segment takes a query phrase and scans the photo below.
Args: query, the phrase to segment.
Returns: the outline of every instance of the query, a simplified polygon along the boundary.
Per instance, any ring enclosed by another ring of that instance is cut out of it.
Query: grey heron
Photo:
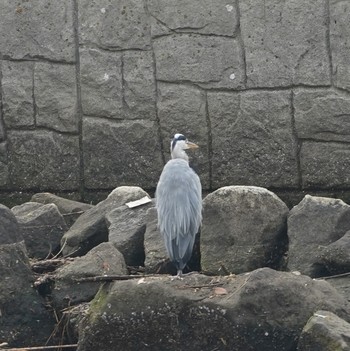
[[[177,269],[177,275],[181,276],[184,268],[191,257],[196,234],[199,230],[202,218],[202,189],[199,177],[189,165],[189,159],[185,150],[198,148],[197,145],[187,140],[185,136],[181,134],[175,134],[171,142],[170,150],[172,159],[167,162],[162,171],[156,190],[156,204],[159,230],[164,240],[165,246],[169,257]]]

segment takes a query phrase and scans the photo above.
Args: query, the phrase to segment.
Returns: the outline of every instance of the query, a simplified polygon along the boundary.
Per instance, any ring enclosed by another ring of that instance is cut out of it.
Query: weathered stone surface
[[[76,75],[74,65],[69,65],[46,63],[36,63],[34,77],[34,92],[36,107],[36,122],[37,126],[48,127],[63,132],[78,132],[77,100]]]
[[[44,345],[54,329],[55,325],[54,315],[43,306],[45,302],[32,287],[34,280],[33,272],[31,270],[28,257],[26,253],[24,242],[6,245],[0,245],[0,274],[1,278],[0,291],[0,308],[1,312],[0,325],[0,341],[8,343],[10,347],[26,347],[31,346]]]
[[[116,249],[112,243],[105,242],[100,244],[94,248],[84,256],[75,258],[73,261],[56,270],[54,287],[52,291],[52,297],[55,308],[60,310],[69,306],[75,305],[82,302],[89,301],[94,297],[100,286],[100,282],[84,282],[80,283],[76,280],[83,278],[106,275],[122,275],[129,274],[122,254]]]
[[[90,250],[97,245],[108,240],[108,229],[105,219],[105,215],[115,208],[125,205],[126,202],[137,200],[149,195],[139,187],[125,187],[119,187],[113,190],[106,199],[102,201],[92,208],[81,215],[69,230],[65,234],[62,239],[61,243],[63,255],[77,256],[86,254]]]
[[[316,140],[335,141],[348,141],[350,134],[350,98],[343,94],[334,91],[314,90],[298,90],[295,94],[294,100],[295,114],[295,124],[297,133],[299,138],[303,138]]]
[[[88,44],[92,43],[104,48],[127,49],[147,49],[150,45],[150,30],[149,19],[145,10],[144,1],[134,0],[117,0],[112,3],[104,1],[94,0],[78,0],[79,14],[79,27],[80,43],[84,44]]]
[[[326,281],[334,287],[350,304],[350,275],[345,275],[343,276],[331,277],[327,277]]]
[[[155,207],[148,209],[146,216],[146,223],[147,221],[146,230],[144,237],[145,263],[144,262],[145,268],[147,273],[161,273],[159,274],[168,273],[176,273],[176,269],[170,264],[168,257],[164,244],[164,242],[158,228],[157,223],[157,212]]]
[[[8,131],[8,142],[9,156],[10,176],[11,184],[18,189],[29,189],[34,188],[39,189],[43,189],[47,188],[61,190],[75,189],[78,187],[79,169],[79,148],[78,137],[74,136],[64,135],[49,131],[38,130],[36,131]]]
[[[210,194],[203,200],[203,221],[201,229],[201,265],[203,271],[213,275],[247,272],[262,267],[269,267],[278,268],[286,249],[287,237],[287,220],[288,208],[275,194],[263,188],[243,186],[231,186],[221,188]]]
[[[31,201],[44,204],[48,204],[52,203],[56,205],[59,211],[62,215],[69,228],[76,220],[76,219],[86,211],[94,207],[93,205],[76,201],[71,200],[49,193],[37,193],[32,196]]]
[[[181,32],[191,32],[205,34],[211,34],[229,36],[234,36],[238,25],[238,15],[236,5],[236,1],[232,0],[227,1],[223,0],[216,1],[208,0],[181,0],[175,2],[171,0],[149,0],[147,3],[151,16],[155,18],[157,22],[165,26],[172,31]],[[152,35],[154,32],[153,27],[156,23],[152,24]]]
[[[350,206],[344,203],[342,200],[306,195],[302,201],[290,211],[288,218],[289,256],[288,266],[290,270],[296,270],[313,277],[321,276],[328,273],[322,263],[322,254],[327,246],[341,238],[350,228]]]
[[[170,143],[175,133],[183,133],[189,140],[198,144],[200,148],[194,152],[189,151],[190,164],[200,176],[203,188],[209,188],[209,175],[208,154],[208,129],[206,113],[206,97],[204,92],[196,88],[183,85],[160,83],[158,85],[158,102],[157,104],[163,143],[163,148],[166,154],[166,160],[170,159]]]
[[[344,187],[345,188],[349,187],[350,182],[349,178],[350,160],[349,156],[350,150],[350,145],[341,143],[331,142],[322,142],[304,141],[302,144],[300,154],[300,160],[302,179],[302,185],[304,189],[310,188],[327,189],[331,189]]]
[[[2,142],[1,144],[0,142],[0,187],[5,185],[8,184],[9,180],[8,158],[7,149],[7,144],[6,142]],[[1,125],[1,121],[0,123]]]
[[[315,312],[304,327],[298,343],[297,351],[328,351],[333,350],[346,351],[350,350],[350,324],[333,313],[328,311],[324,311],[320,310]]]
[[[244,64],[240,44],[238,40],[225,37],[194,35],[196,34],[179,34],[162,37],[155,39],[153,44],[156,61],[156,67],[157,79],[167,81],[188,81],[200,84],[201,86],[217,88],[220,87],[236,89],[243,87],[244,81]]]
[[[114,121],[102,120],[95,118],[85,118],[83,122],[83,143],[85,174],[85,185],[89,188],[110,188],[122,185],[135,185],[149,189],[155,187],[163,166],[161,155],[161,149],[159,144],[158,129],[155,122],[149,121]]]
[[[5,124],[9,128],[25,126],[34,126],[34,113],[33,90],[33,80],[34,62],[24,62],[2,61],[2,88],[3,110],[3,116]]]
[[[122,118],[123,99],[122,92],[122,59],[120,53],[111,52],[107,52],[95,49],[81,49],[80,54],[81,95],[83,113],[86,115],[95,115],[105,117],[113,117]]]
[[[157,226],[157,212],[155,207],[148,209],[146,216],[146,231],[144,235],[145,267],[147,273],[168,274],[177,274],[177,271],[175,267],[170,261],[164,245],[164,241]],[[200,271],[200,235],[197,234],[194,245],[191,258],[188,262],[184,270],[184,273],[191,271]]]
[[[0,245],[6,244],[10,244],[22,241],[23,239],[22,233],[18,223],[17,219],[12,211],[7,207],[1,204],[0,205]]]
[[[348,1],[331,0],[329,5],[330,13],[330,45],[331,49],[333,74],[334,84],[339,87],[350,90],[350,72],[349,61],[348,59],[350,55],[350,29],[349,25],[350,17],[350,7]]]
[[[60,247],[60,241],[63,235],[68,229],[66,224],[56,205],[54,204],[43,204],[32,202],[28,202],[14,207],[13,206],[12,211],[16,217],[23,236],[28,253],[28,256],[32,258],[43,259],[58,252]]]
[[[324,250],[321,256],[321,262],[329,273],[333,275],[345,273],[350,272],[350,231],[347,231],[341,238],[324,248]]]
[[[208,110],[211,124],[212,144],[213,155],[212,160],[212,184],[213,188],[231,184],[254,185],[258,184],[265,187],[279,187],[290,188],[297,187],[298,183],[297,158],[297,147],[292,128],[292,110],[289,91],[274,92],[268,91],[256,91],[237,94],[226,92],[208,93]]]
[[[2,115],[0,111],[0,142],[4,141],[5,137],[4,122],[3,124]]]
[[[245,48],[247,71],[247,86],[252,87],[288,86],[294,84],[321,85],[330,85],[330,64],[326,41],[327,31],[327,0],[311,0],[307,2],[299,0],[285,2],[273,0],[262,1],[249,0],[240,2],[240,25]]]
[[[124,108],[125,118],[149,119],[156,120],[156,92],[153,53],[150,51],[126,51],[123,55],[123,70],[124,92],[124,100],[125,104]]]
[[[46,0],[15,2],[11,0],[3,0],[0,15],[0,31],[2,34],[0,38],[0,52],[6,57],[17,59],[23,59],[37,57],[59,61],[69,61],[71,62],[75,60],[73,17],[73,0],[54,1],[50,2]]]
[[[224,277],[210,277],[194,274],[181,280],[168,277],[144,278],[138,280],[120,281],[103,287],[92,302],[80,329],[79,351],[88,351],[92,350],[109,351],[115,348],[123,350],[150,350],[167,350],[234,350],[238,351],[257,350],[295,350],[300,333],[310,316],[320,308],[336,313],[339,317],[349,319],[349,310],[344,299],[325,281],[315,281],[305,276],[297,276],[291,273],[279,272],[267,268],[263,268],[244,275]],[[220,289],[215,288],[215,283],[220,284]]]
[[[108,235],[108,241],[114,244],[115,247],[123,254],[125,261],[128,266],[143,266],[145,258],[144,245],[144,236],[146,228],[146,214],[148,209],[154,205],[153,201],[152,203],[133,208],[129,208],[126,206],[121,206],[113,210],[106,215],[106,220],[109,234]]]

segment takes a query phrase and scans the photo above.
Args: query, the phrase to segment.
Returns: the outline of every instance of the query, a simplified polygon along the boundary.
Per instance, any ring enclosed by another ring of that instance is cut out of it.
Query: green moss
[[[106,301],[108,297],[108,292],[109,290],[108,285],[110,284],[103,284],[91,302],[88,314],[90,322],[93,323],[96,319],[102,312],[107,303]]]

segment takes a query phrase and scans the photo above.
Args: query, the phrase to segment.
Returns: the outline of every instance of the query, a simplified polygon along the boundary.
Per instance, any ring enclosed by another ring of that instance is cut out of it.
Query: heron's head
[[[180,158],[184,159],[188,162],[188,157],[185,151],[185,150],[198,148],[198,145],[187,140],[187,138],[182,134],[178,134],[178,133],[174,135],[174,137],[171,142],[171,147],[170,149],[172,158]]]

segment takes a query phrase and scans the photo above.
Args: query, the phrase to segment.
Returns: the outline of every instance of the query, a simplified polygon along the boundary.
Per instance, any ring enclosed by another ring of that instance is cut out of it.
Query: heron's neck
[[[182,149],[176,148],[176,145],[175,148],[171,151],[171,155],[172,159],[179,159],[177,158],[183,159],[188,162],[189,160],[188,156],[184,150]]]

